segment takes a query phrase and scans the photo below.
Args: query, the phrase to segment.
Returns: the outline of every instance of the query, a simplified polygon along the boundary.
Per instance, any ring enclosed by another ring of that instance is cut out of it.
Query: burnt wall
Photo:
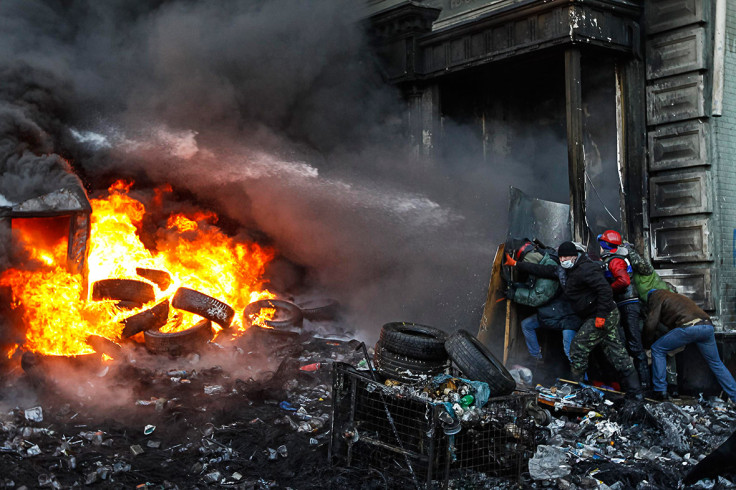
[[[717,251],[715,262],[718,273],[718,299],[717,304],[723,325],[730,328],[736,328],[736,164],[736,6],[730,5],[726,22],[726,36],[725,67],[726,73],[723,102],[723,116],[712,120],[712,129],[710,141],[712,145],[712,166],[716,176],[714,180],[715,201],[714,210],[718,217],[718,222],[714,228],[718,235],[715,240]]]
[[[714,265],[720,253],[718,242],[718,214],[713,204],[715,198],[712,187],[715,170],[711,154],[710,136],[713,130],[710,106],[713,1],[707,0],[653,0],[645,3],[647,123],[648,129],[648,185],[650,249],[652,258],[664,278],[677,286],[679,292],[686,294],[707,310],[718,310],[717,270]]]

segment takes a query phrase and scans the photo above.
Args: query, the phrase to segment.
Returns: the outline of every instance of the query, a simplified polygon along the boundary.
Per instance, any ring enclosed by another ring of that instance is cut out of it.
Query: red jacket
[[[618,258],[612,258],[608,264],[609,271],[611,272],[614,281],[611,283],[611,287],[614,293],[623,293],[630,284],[631,280],[627,270],[627,265],[624,259]]]

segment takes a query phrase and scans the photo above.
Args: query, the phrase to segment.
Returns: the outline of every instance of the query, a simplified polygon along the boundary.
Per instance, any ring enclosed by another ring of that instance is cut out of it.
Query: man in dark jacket
[[[521,262],[517,264],[515,260],[507,255],[506,265],[518,266],[519,270],[541,277],[557,278],[565,294],[570,301],[576,313],[583,321],[580,329],[573,340],[570,353],[572,375],[578,381],[582,381],[587,368],[590,353],[598,344],[602,346],[604,353],[616,370],[626,390],[638,398],[642,397],[640,384],[634,367],[618,335],[619,314],[614,302],[611,288],[605,277],[600,263],[593,262],[587,254],[579,252],[573,242],[563,242],[558,249],[560,266],[532,264]]]
[[[536,313],[522,320],[521,327],[526,343],[529,354],[538,362],[542,362],[542,353],[537,337],[536,330],[540,328],[562,331],[564,353],[569,359],[571,342],[580,326],[581,322],[573,310],[569,302],[561,291],[557,280],[530,275],[526,282],[520,283],[510,283],[506,290],[506,297],[516,303],[527,306],[537,308]],[[536,264],[557,266],[556,259],[552,255],[541,250],[530,240],[527,240],[514,252],[515,260]]]
[[[733,403],[736,402],[736,382],[719,357],[712,324],[709,316],[688,297],[670,291],[652,289],[648,296],[649,310],[643,334],[645,345],[651,345],[653,380],[653,387],[657,398],[666,400],[666,354],[692,343],[696,344],[718,381]],[[661,323],[667,331],[663,334],[658,328]]]

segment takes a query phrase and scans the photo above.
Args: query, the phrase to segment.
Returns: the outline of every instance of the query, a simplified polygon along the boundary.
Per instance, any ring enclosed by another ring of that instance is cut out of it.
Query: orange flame
[[[263,288],[263,275],[266,264],[273,259],[275,251],[251,242],[239,241],[227,235],[215,225],[218,216],[208,211],[199,211],[188,214],[174,214],[168,217],[166,229],[160,229],[146,241],[153,250],[146,247],[140,238],[141,228],[146,212],[144,204],[129,195],[133,182],[118,181],[109,188],[107,197],[91,200],[93,211],[91,223],[90,251],[88,259],[89,285],[98,280],[112,278],[125,278],[147,281],[135,273],[138,267],[162,270],[170,274],[172,281],[165,291],[154,284],[156,299],[139,309],[122,311],[115,306],[115,301],[84,301],[80,298],[85,288],[81,276],[66,271],[66,233],[61,233],[57,242],[49,244],[39,239],[38,223],[27,220],[13,220],[13,234],[35,261],[24,268],[9,269],[0,274],[0,286],[10,286],[14,306],[20,308],[26,329],[26,339],[22,349],[52,355],[76,355],[93,352],[84,339],[93,334],[112,339],[119,338],[122,328],[121,320],[173,295],[178,287],[184,286],[214,297],[232,306],[236,311],[232,329],[236,334],[251,326],[242,324],[242,310],[251,302],[276,296]],[[175,331],[188,328],[198,321],[195,315],[173,310],[163,331]],[[156,190],[152,203],[159,206],[164,193],[171,192],[171,187],[167,185]],[[40,233],[47,241],[49,234]]]
[[[252,326],[259,326],[263,328],[267,328],[271,329],[274,328],[266,324],[266,321],[271,320],[275,317],[276,312],[276,308],[262,308],[256,313],[252,313],[247,316]]]

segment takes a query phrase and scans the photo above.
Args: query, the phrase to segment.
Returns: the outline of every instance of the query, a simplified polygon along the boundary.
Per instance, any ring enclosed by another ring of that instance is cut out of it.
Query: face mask
[[[566,261],[562,261],[560,264],[563,268],[567,269],[571,268],[574,264],[574,260],[564,260]]]

